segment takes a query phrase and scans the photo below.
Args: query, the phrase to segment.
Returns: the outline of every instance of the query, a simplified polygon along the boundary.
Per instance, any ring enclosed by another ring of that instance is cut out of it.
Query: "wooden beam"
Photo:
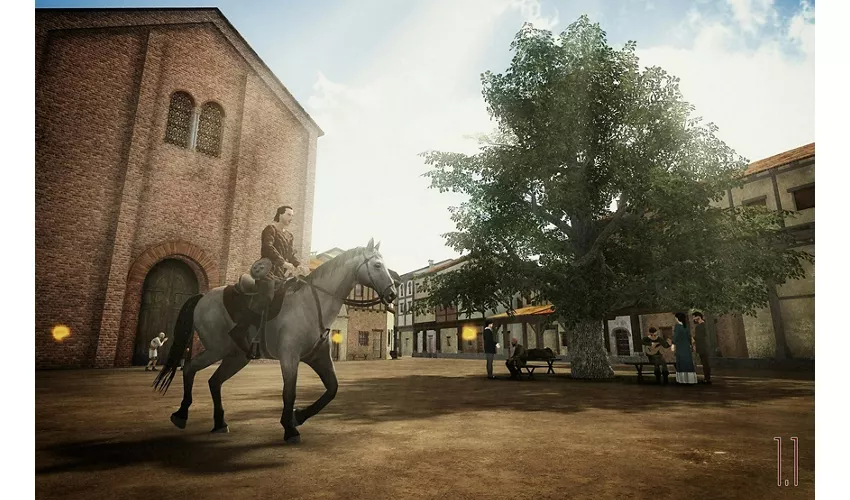
[[[642,343],[643,333],[641,330],[640,317],[636,314],[632,314],[630,317],[633,345],[633,352],[642,352]]]

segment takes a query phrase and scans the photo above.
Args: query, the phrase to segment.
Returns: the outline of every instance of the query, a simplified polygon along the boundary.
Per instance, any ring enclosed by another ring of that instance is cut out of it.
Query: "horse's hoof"
[[[181,429],[185,429],[187,423],[187,419],[181,418],[176,415],[177,414],[172,414],[170,418],[171,422],[177,427]]]
[[[285,439],[285,443],[288,444],[299,444],[301,441],[300,435],[296,435]]]
[[[212,429],[210,433],[229,433],[229,427],[228,425],[224,425],[224,426]]]

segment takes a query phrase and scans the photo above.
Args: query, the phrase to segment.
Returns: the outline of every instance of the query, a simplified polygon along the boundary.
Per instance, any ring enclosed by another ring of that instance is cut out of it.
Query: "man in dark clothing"
[[[520,344],[516,338],[511,338],[511,354],[508,360],[506,361],[506,365],[511,374],[511,379],[520,379],[521,372],[520,368],[526,364],[526,349]]]
[[[493,372],[493,362],[496,351],[496,343],[494,334],[492,330],[493,326],[493,320],[485,320],[485,328],[483,334],[484,346],[484,350],[487,363],[487,379],[495,379]]]
[[[662,337],[658,336],[658,330],[654,327],[650,327],[648,336],[643,337],[642,341],[644,352],[654,366],[654,372],[657,383],[662,384],[668,384],[669,372],[666,361],[663,356],[662,349],[666,349],[670,348],[670,344]]]
[[[694,336],[696,351],[699,356],[703,368],[705,384],[711,384],[711,359],[713,351],[713,344],[708,334],[704,318],[701,312],[697,311],[692,314],[695,325],[694,332]]]

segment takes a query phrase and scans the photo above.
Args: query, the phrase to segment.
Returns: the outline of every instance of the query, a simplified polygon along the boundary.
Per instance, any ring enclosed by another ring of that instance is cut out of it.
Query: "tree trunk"
[[[604,347],[603,330],[603,321],[585,321],[577,324],[570,332],[569,357],[570,355],[571,373],[573,378],[588,379],[610,379],[614,377],[614,372],[608,360],[608,354]]]

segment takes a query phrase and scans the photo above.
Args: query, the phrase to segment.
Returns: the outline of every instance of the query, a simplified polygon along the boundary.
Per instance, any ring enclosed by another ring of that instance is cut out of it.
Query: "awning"
[[[528,306],[515,310],[513,315],[509,315],[508,313],[503,313],[489,317],[488,319],[499,319],[513,317],[544,315],[549,315],[555,312],[554,306],[550,304],[546,305]]]

